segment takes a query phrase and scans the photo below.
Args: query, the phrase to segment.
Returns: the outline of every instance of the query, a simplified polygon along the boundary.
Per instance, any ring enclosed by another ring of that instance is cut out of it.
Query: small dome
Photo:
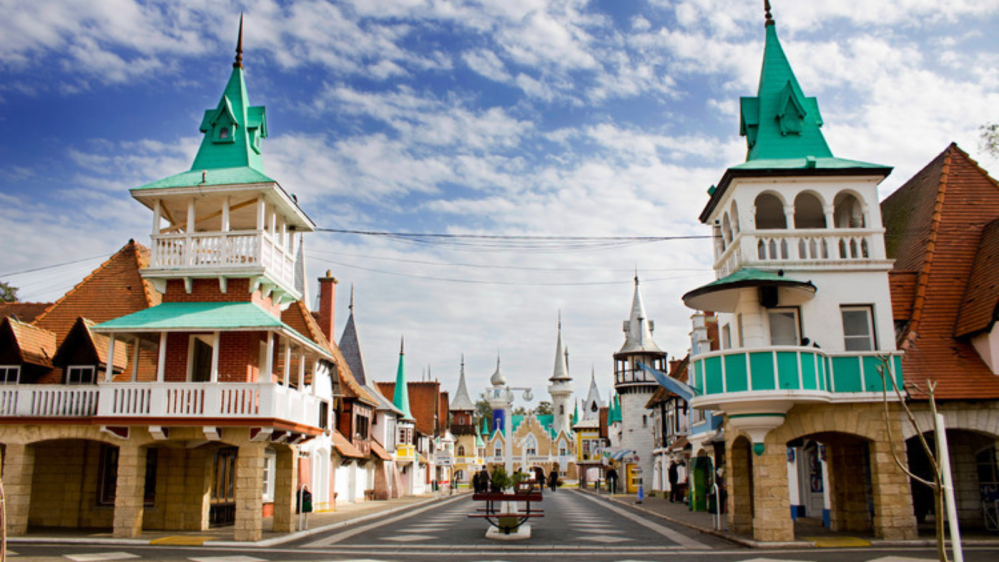
[[[506,378],[502,373],[500,367],[500,360],[498,356],[497,361],[497,366],[495,371],[491,377],[490,381],[493,386],[506,386]]]

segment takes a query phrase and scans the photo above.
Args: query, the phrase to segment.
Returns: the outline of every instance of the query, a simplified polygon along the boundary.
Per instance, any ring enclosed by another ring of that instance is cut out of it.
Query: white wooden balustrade
[[[273,383],[140,383],[101,383],[97,385],[12,385],[0,386],[0,417],[86,417],[208,419],[279,419],[311,426],[318,426],[321,403],[317,397]]]
[[[877,235],[882,231],[872,229],[810,229],[806,230],[772,230],[742,231],[716,255],[716,268],[722,278],[743,267],[762,266],[775,263],[785,264],[797,262],[855,262],[873,259],[885,259],[884,252]]]
[[[150,269],[219,269],[261,266],[271,271],[275,277],[293,285],[294,279],[294,257],[291,252],[267,231],[236,231],[226,232],[163,233],[152,235],[152,246]]]

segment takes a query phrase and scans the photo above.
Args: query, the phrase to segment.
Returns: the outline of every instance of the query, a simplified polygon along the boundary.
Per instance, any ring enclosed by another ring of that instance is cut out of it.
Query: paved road
[[[498,542],[484,538],[487,524],[483,519],[470,519],[466,516],[477,508],[468,496],[437,503],[332,531],[322,532],[274,547],[224,547],[207,545],[199,547],[110,546],[14,544],[11,549],[18,553],[9,562],[101,562],[119,560],[133,561],[196,562],[275,562],[295,560],[359,562],[473,562],[563,560],[582,560],[598,562],[649,562],[665,560],[672,562],[761,562],[765,561],[812,562],[918,562],[936,560],[934,549],[838,549],[754,550],[738,547],[721,539],[689,530],[596,497],[569,490],[547,494],[542,505],[546,515],[532,524],[532,539],[520,542]],[[999,559],[999,549],[967,549],[965,559],[969,562],[993,562]]]

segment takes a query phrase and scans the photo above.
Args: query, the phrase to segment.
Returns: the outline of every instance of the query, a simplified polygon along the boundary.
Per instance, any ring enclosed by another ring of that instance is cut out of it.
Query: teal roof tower
[[[268,136],[265,107],[250,105],[244,77],[242,38],[243,20],[241,15],[235,59],[229,79],[216,107],[206,110],[199,128],[204,137],[190,170],[143,186],[139,189],[204,185],[237,184],[275,182],[264,173],[260,142]]]
[[[408,388],[405,374],[404,361],[404,337],[401,341],[399,361],[395,386],[393,403],[403,414],[401,420],[413,422],[415,419],[412,414],[409,405]]]
[[[816,98],[804,95],[777,36],[776,25],[770,13],[769,1],[766,1],[765,48],[757,96],[740,98],[740,135],[747,137],[747,161],[796,158],[832,158],[832,153],[820,129],[823,123]]]

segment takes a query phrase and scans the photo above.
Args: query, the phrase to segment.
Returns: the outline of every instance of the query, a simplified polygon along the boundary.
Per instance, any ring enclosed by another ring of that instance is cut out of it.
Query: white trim
[[[66,367],[65,374],[65,383],[68,385],[96,384],[97,368],[92,365],[70,365]],[[79,381],[72,381],[71,376],[74,371],[77,371],[81,373],[89,372],[89,380],[83,381],[81,376]]]
[[[165,382],[165,366],[168,336],[167,332],[161,332],[160,337],[160,342],[158,348],[157,375],[157,382]]]
[[[3,376],[0,379],[0,385],[11,384],[19,384],[19,379],[21,367],[20,365],[0,365],[0,372],[3,372]],[[7,382],[7,371],[14,371],[15,374],[13,382]]]
[[[209,378],[210,382],[214,383],[218,382],[218,368],[220,349],[220,332],[216,330],[213,334],[212,349],[212,359]]]
[[[187,361],[186,382],[213,382],[211,371],[209,373],[209,381],[193,381],[194,352],[195,348],[195,340],[200,341],[206,345],[212,347],[213,361],[213,367],[215,367],[214,360],[215,362],[216,349],[213,345],[213,341],[206,341],[207,337],[203,334],[191,334],[189,337],[187,355]]]

